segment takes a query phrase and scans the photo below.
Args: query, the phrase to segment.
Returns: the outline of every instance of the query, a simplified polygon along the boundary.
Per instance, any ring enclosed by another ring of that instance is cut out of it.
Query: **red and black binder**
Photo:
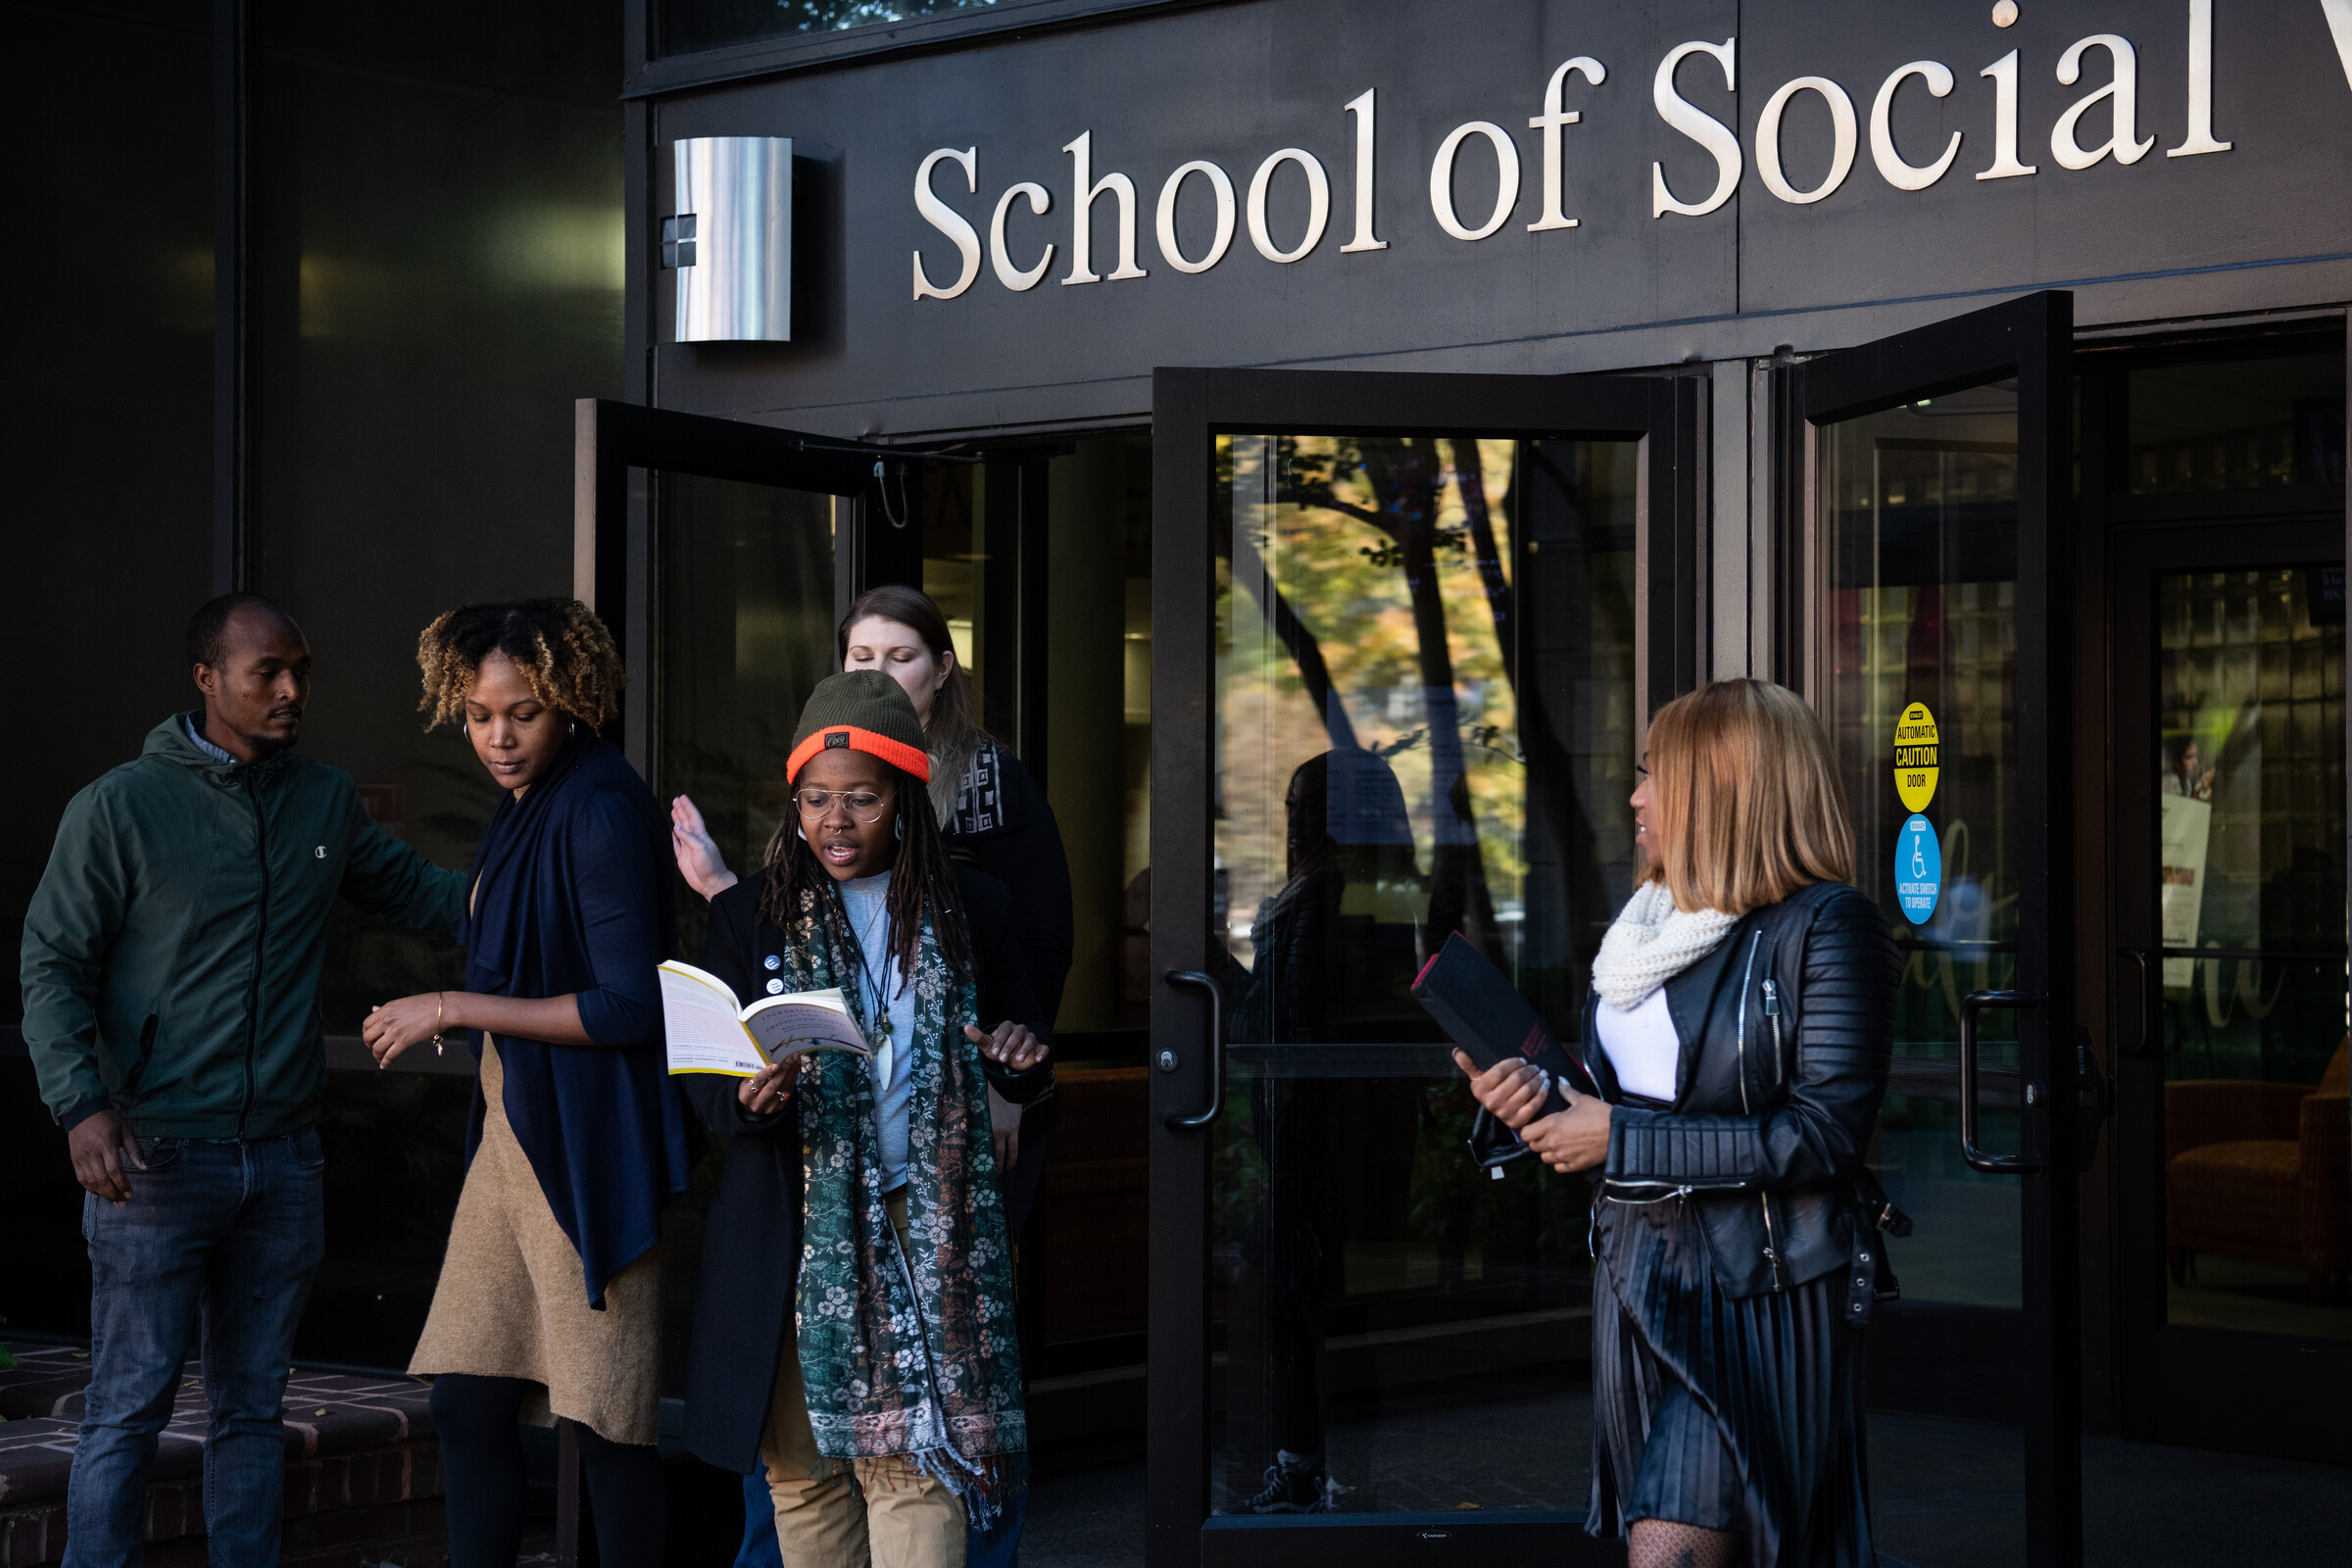
[[[1598,1088],[1583,1061],[1560,1042],[1502,973],[1457,932],[1451,934],[1415,979],[1410,991],[1432,1017],[1482,1070],[1507,1057],[1529,1061],[1551,1075],[1554,1084],[1543,1114],[1568,1108],[1560,1090],[1563,1084],[1582,1094],[1598,1095]]]

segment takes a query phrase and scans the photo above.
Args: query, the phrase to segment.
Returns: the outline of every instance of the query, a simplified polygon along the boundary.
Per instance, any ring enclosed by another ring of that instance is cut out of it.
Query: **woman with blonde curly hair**
[[[657,965],[670,954],[673,917],[665,816],[620,752],[596,734],[618,704],[622,667],[607,627],[576,600],[549,598],[466,606],[436,618],[418,642],[429,723],[459,720],[488,773],[506,791],[473,857],[466,902],[466,989],[403,998],[372,1010],[364,1035],[379,1063],[459,1033],[480,1062],[468,1126],[466,1174],[444,1265],[411,1371],[433,1379],[453,1568],[506,1568],[514,1562],[523,1523],[524,1476],[516,1421],[571,1421],[584,1462],[602,1560],[618,1568],[660,1563],[663,1544],[663,1487],[657,1449],[661,1211],[687,1184],[700,1141],[666,1073]]]
[[[1854,836],[1827,737],[1809,707],[1784,687],[1745,678],[1715,682],[1663,707],[1649,725],[1647,771],[1632,798],[1644,871],[1596,955],[1581,1040],[1599,1097],[1568,1093],[1566,1108],[1543,1114],[1549,1086],[1541,1070],[1505,1062],[1472,1078],[1480,1104],[1551,1168],[1594,1176],[1592,1535],[1627,1537],[1632,1568],[1865,1568],[1874,1563],[1860,1418],[1863,1334],[1884,1277],[1883,1230],[1908,1230],[1863,1163],[1890,1065],[1898,962],[1884,916],[1852,882]]]

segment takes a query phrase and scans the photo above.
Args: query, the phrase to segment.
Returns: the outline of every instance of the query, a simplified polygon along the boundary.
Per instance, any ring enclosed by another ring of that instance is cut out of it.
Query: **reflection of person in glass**
[[[2160,791],[2162,795],[2210,801],[2213,784],[2212,773],[2203,766],[2199,742],[2191,736],[2170,749],[2171,757],[2160,777]]]
[[[1402,788],[1387,762],[1371,752],[1348,746],[1311,758],[1295,770],[1285,795],[1287,880],[1258,907],[1250,936],[1256,957],[1238,1020],[1252,1042],[1290,1044],[1363,1039],[1384,1020],[1420,1017],[1408,987],[1418,963],[1422,888]]]
[[[1882,1259],[1880,1225],[1904,1226],[1862,1163],[1887,1077],[1898,961],[1878,907],[1852,887],[1853,838],[1837,767],[1817,718],[1792,692],[1760,681],[1718,681],[1662,709],[1648,730],[1650,775],[1632,796],[1645,874],[1596,957],[1585,1035],[1600,1098],[1570,1094],[1568,1108],[1538,1119],[1546,1087],[1536,1068],[1504,1062],[1472,1080],[1479,1102],[1555,1170],[1594,1172],[1594,1466],[1589,1531],[1630,1537],[1632,1568],[1782,1564],[1854,1568],[1874,1562],[1860,1421],[1862,1342]]]
[[[1288,880],[1260,906],[1250,931],[1256,960],[1236,1006],[1235,1039],[1253,1044],[1319,1045],[1378,1039],[1411,1004],[1406,988],[1417,965],[1421,891],[1403,792],[1389,764],[1369,752],[1348,746],[1312,758],[1295,769],[1285,796]],[[1336,1200],[1346,1191],[1376,1211],[1382,1182],[1356,1180],[1341,1140],[1382,1161],[1413,1148],[1413,1104],[1384,1084],[1269,1070],[1254,1081],[1251,1102],[1252,1134],[1266,1170],[1266,1198],[1244,1241],[1245,1263],[1253,1267],[1270,1457],[1262,1490],[1242,1506],[1256,1513],[1323,1512],[1333,1505],[1326,1465],[1323,1359],[1327,1302],[1340,1291],[1345,1223]],[[1237,1316],[1250,1316],[1248,1280],[1236,1300]]]

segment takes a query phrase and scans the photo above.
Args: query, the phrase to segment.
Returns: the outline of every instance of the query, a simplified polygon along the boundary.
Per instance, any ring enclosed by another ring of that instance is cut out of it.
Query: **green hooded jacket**
[[[22,953],[23,1031],[46,1104],[67,1128],[112,1103],[141,1137],[265,1139],[296,1131],[314,1122],[325,1063],[318,997],[331,904],[338,895],[393,923],[456,934],[462,911],[464,874],[435,866],[374,825],[347,772],[285,752],[255,764],[218,760],[199,748],[177,713],[150,732],[140,757],[84,788],[66,808],[47,868],[26,915]]]

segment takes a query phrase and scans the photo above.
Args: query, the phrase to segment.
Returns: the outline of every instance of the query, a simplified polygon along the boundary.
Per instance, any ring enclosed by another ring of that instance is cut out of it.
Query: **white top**
[[[1604,1001],[1595,1008],[1598,1038],[1623,1091],[1661,1102],[1674,1101],[1681,1047],[1667,1004],[1666,990],[1660,986],[1632,1008],[1623,1010]]]

